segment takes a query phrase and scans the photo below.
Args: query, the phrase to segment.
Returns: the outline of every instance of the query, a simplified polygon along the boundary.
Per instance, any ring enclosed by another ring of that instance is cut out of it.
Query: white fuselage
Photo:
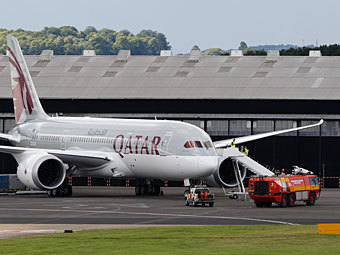
[[[110,162],[103,166],[99,167],[84,166],[79,169],[79,174],[85,176],[112,177],[125,177],[159,179],[179,180],[209,176],[217,169],[218,157],[212,143],[210,136],[198,127],[183,122],[173,121],[151,120],[115,119],[91,118],[52,117],[46,119],[27,122],[17,126],[11,131],[12,135],[17,136],[19,141],[15,146],[44,149],[51,149],[79,151],[97,151],[107,153]],[[189,141],[193,146],[189,147],[184,145]]]

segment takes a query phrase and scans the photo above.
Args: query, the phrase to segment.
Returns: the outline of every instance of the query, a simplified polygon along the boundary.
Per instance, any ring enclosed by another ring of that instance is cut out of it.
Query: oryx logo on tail
[[[23,109],[24,108],[28,110],[29,114],[32,114],[32,111],[34,107],[31,95],[25,78],[21,68],[12,50],[8,46],[8,49],[10,54],[9,59],[10,62],[16,70],[18,74],[19,77],[12,77],[13,82],[17,82],[17,86],[14,87],[13,90],[14,105],[16,110],[16,119],[18,123],[18,121],[22,113]]]
[[[47,116],[41,106],[39,99],[35,90],[34,85],[18,42],[15,37],[9,36],[7,38],[11,76],[12,90],[16,124],[20,124],[30,120],[45,118]]]

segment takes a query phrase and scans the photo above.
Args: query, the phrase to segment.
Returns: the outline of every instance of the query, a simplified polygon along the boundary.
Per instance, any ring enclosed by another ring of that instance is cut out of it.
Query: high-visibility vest
[[[249,153],[249,150],[247,149],[246,150],[245,148],[244,153],[247,157]]]
[[[235,148],[236,147],[235,142],[232,142],[231,145],[231,147]]]

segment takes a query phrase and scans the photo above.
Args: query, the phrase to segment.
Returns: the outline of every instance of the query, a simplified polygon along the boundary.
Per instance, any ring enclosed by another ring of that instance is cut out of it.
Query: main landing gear
[[[72,186],[70,185],[68,185],[68,178],[66,178],[64,182],[56,189],[50,190],[47,191],[48,196],[51,197],[68,197],[72,196]]]
[[[137,184],[135,187],[135,193],[137,196],[146,195],[154,195],[156,196],[163,195],[163,190],[162,192],[160,187],[161,187],[160,183],[156,181],[144,180],[137,180]]]

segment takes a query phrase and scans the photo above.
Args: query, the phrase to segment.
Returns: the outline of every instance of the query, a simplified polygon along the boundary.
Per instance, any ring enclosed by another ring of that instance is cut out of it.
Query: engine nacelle
[[[26,154],[18,157],[17,160],[18,164],[17,173],[19,179],[23,184],[32,189],[49,190],[55,189],[61,185],[65,179],[66,175],[66,169],[64,166],[62,161],[56,157],[52,155],[44,153],[39,154],[33,153],[35,154]]]
[[[236,178],[232,160],[230,157],[220,156],[219,161],[218,167],[215,172],[211,175],[203,179],[210,185],[216,187],[223,187],[228,188],[237,186],[237,180]],[[238,165],[240,170],[242,180],[245,178],[246,174],[246,168],[240,164]]]

